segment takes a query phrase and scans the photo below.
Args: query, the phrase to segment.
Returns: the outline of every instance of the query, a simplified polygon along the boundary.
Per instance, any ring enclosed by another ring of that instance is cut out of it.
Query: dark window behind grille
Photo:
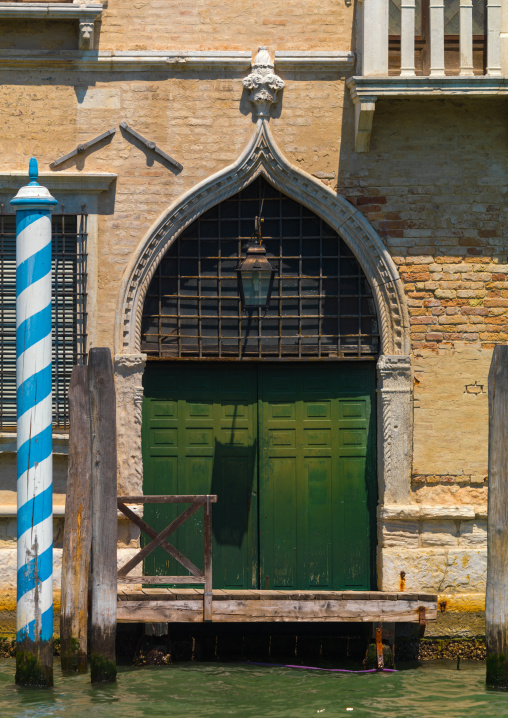
[[[285,196],[259,178],[240,193],[218,205],[195,221],[177,240],[163,258],[150,284],[143,309],[142,348],[149,356],[175,358],[321,358],[326,359],[375,357],[379,349],[379,332],[374,300],[370,286],[354,255],[337,233],[311,211]],[[243,257],[254,228],[254,217],[259,214],[261,202],[264,221],[262,228],[268,258],[277,271],[271,301],[266,315],[242,313],[237,284],[236,268]]]
[[[87,233],[86,229],[87,215],[83,214],[56,214],[52,215],[53,324],[53,419],[55,429],[66,430],[69,424],[67,391],[73,364],[83,363],[86,350],[86,253]],[[14,215],[2,214],[0,216],[0,420],[2,430],[16,428],[16,337],[15,322],[16,294],[16,220]]]

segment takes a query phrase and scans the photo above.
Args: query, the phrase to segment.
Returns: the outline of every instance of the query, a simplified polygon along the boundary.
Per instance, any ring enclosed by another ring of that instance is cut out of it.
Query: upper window
[[[459,75],[461,66],[460,43],[460,0],[446,0],[443,10],[444,32],[444,53],[445,75]],[[432,42],[430,23],[430,0],[415,0],[415,69],[417,75],[430,75],[430,50]],[[487,67],[487,29],[486,0],[472,0],[472,42],[474,74],[485,74]],[[401,70],[401,12],[402,0],[389,0],[389,75],[399,75]]]
[[[460,21],[459,17],[460,7],[460,0],[446,0],[444,7],[444,32],[445,36],[458,36],[460,33]],[[473,36],[484,36],[486,33],[486,23],[485,0],[473,0],[472,6],[473,12],[472,18],[473,22]],[[415,5],[415,36],[423,36],[425,26],[428,22],[429,6],[429,0],[416,0]],[[401,0],[389,0],[389,34],[396,36],[401,35]]]
[[[379,332],[375,304],[370,286],[355,256],[338,234],[314,213],[276,190],[260,177],[244,190],[205,213],[181,234],[163,258],[149,286],[144,305],[142,325],[142,350],[152,357],[247,359],[311,358],[329,359],[375,357],[379,350]],[[242,312],[236,271],[254,231],[254,217],[263,216],[262,231],[268,258],[277,271],[267,314]]]
[[[86,350],[86,252],[87,234],[86,229],[87,215],[83,214],[56,214],[52,215],[53,325],[53,423],[56,430],[68,430],[69,420],[67,391],[73,365],[83,362]],[[16,427],[16,219],[14,214],[4,214],[2,204],[0,215],[0,427],[4,431]]]

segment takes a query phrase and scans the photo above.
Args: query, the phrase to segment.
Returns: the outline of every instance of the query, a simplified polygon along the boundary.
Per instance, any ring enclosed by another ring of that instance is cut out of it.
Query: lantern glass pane
[[[241,280],[243,284],[244,303],[246,308],[256,308],[266,306],[272,273],[272,271],[258,270],[252,271],[241,271]]]

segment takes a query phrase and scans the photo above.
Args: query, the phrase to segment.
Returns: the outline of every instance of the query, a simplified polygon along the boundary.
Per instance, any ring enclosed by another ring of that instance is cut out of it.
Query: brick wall
[[[236,50],[257,49],[257,45],[267,45],[273,50],[319,49],[324,50],[349,49],[351,45],[351,30],[354,5],[332,0],[311,3],[306,0],[291,0],[291,4],[282,0],[258,0],[254,3],[243,0],[228,2],[221,0],[195,0],[184,2],[177,0],[142,1],[133,3],[129,0],[109,0],[108,8],[104,11],[101,34],[101,50],[188,50],[192,49],[211,50],[221,49]]]

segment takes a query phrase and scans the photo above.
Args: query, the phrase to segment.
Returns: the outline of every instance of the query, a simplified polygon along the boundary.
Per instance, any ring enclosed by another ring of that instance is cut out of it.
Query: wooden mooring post
[[[116,405],[113,366],[110,350],[105,348],[92,348],[89,353],[88,366],[92,451],[92,596],[91,619],[91,683],[115,682],[116,678],[116,655],[115,651],[117,591],[117,459],[116,436]]]
[[[86,673],[87,665],[88,583],[90,564],[92,533],[91,520],[92,516],[91,497],[91,445],[88,382],[88,370],[86,366],[75,366],[72,372],[69,389],[69,461],[62,563],[60,631],[61,647],[61,666],[63,671],[74,670]]]
[[[488,686],[508,690],[508,346],[495,346],[489,377],[489,465],[488,488],[488,543],[486,606],[486,624],[487,664],[486,680]]]

